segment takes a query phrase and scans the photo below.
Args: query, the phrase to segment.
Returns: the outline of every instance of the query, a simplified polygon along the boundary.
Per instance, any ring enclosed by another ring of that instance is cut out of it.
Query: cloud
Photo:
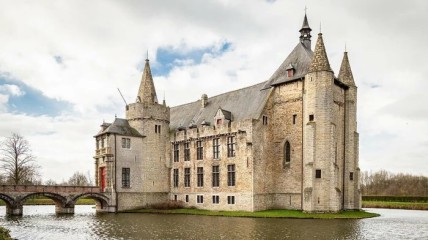
[[[304,13],[304,4],[298,1],[222,0],[130,1],[49,1],[3,2],[0,11],[0,72],[4,73],[0,79],[0,111],[1,115],[0,136],[6,136],[11,131],[19,131],[34,142],[33,148],[42,163],[45,178],[58,177],[57,166],[63,166],[62,174],[71,176],[74,168],[93,169],[93,136],[102,120],[111,121],[115,115],[124,116],[124,104],[117,91],[119,87],[128,103],[134,101],[138,89],[143,64],[148,50],[159,100],[165,92],[167,105],[174,106],[196,100],[204,93],[212,96],[231,90],[244,87],[267,80],[297,44]],[[346,41],[352,68],[358,89],[358,121],[361,141],[360,162],[363,170],[384,168],[419,173],[428,173],[428,166],[422,166],[428,152],[422,143],[428,129],[425,102],[428,102],[427,86],[428,62],[423,60],[428,49],[428,32],[421,30],[428,19],[425,14],[428,4],[424,1],[415,1],[406,5],[384,0],[374,2],[366,0],[350,2],[331,0],[322,3],[310,0],[307,11],[314,42],[321,22],[329,60],[337,76]]]

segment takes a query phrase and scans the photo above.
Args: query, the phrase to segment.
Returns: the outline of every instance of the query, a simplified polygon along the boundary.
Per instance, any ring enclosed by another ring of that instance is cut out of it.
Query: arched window
[[[286,140],[284,147],[284,152],[283,167],[285,168],[286,165],[290,163],[291,159],[291,150],[290,143],[287,141]]]

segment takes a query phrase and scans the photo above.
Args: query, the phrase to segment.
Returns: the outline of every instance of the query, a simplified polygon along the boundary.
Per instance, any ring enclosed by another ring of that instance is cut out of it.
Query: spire
[[[303,22],[302,27],[299,31],[301,33],[300,37],[300,41],[306,48],[311,49],[311,30],[312,30],[309,26],[307,16],[305,11],[305,14]]]
[[[154,85],[150,68],[149,61],[148,59],[144,60],[146,61],[141,81],[139,89],[137,98],[137,102],[148,103],[152,104],[154,103],[158,103],[156,92]]]
[[[311,64],[308,72],[326,71],[330,71],[332,72],[327,56],[324,44],[323,42],[322,33],[319,33],[315,48],[314,53]]]
[[[344,55],[340,69],[338,77],[339,77],[339,80],[346,84],[350,86],[355,86],[355,84],[352,72],[349,61],[348,56],[348,51],[347,53],[345,49]]]

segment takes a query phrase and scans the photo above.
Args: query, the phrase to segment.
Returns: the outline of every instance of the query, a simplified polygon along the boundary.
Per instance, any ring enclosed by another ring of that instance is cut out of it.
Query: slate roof
[[[213,119],[219,108],[227,111],[231,113],[231,117],[233,121],[238,121],[246,119],[258,119],[265,105],[271,91],[267,89],[262,91],[262,88],[267,82],[263,82],[258,84],[237,90],[225,93],[208,98],[208,103],[203,109],[200,100],[186,104],[170,108],[170,129],[176,129],[182,126],[186,128],[193,124],[200,125],[203,121],[208,122],[213,122]]]
[[[103,130],[99,131],[97,135],[94,137],[107,133],[111,133],[125,136],[140,137],[144,137],[144,136],[140,134],[137,130],[131,127],[126,119],[116,118],[114,122],[112,123],[103,123],[102,127],[103,126],[106,126],[105,130]]]
[[[305,47],[300,41],[297,45],[271,77],[263,88],[264,89],[270,88],[272,86],[291,81],[304,77],[307,73],[312,61],[313,53],[311,49]],[[287,67],[288,69],[290,64],[295,70],[294,74],[291,78],[287,76]]]

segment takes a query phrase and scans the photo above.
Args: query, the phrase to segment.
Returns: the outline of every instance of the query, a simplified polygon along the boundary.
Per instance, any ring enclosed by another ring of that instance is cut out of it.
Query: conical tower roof
[[[347,52],[344,52],[344,56],[342,61],[338,77],[339,77],[339,80],[346,84],[350,86],[355,86],[355,84],[352,72],[349,61]]]
[[[311,29],[309,26],[307,17],[306,12],[304,18],[304,19],[301,30],[299,31],[302,31],[304,29]]]
[[[137,102],[150,103],[150,104],[157,103],[159,103],[158,102],[152,76],[148,58],[146,61],[141,81],[137,97]]]
[[[329,62],[326,52],[322,36],[322,33],[319,33],[314,52],[310,68],[309,67],[309,72],[326,71],[330,71],[332,72]]]

